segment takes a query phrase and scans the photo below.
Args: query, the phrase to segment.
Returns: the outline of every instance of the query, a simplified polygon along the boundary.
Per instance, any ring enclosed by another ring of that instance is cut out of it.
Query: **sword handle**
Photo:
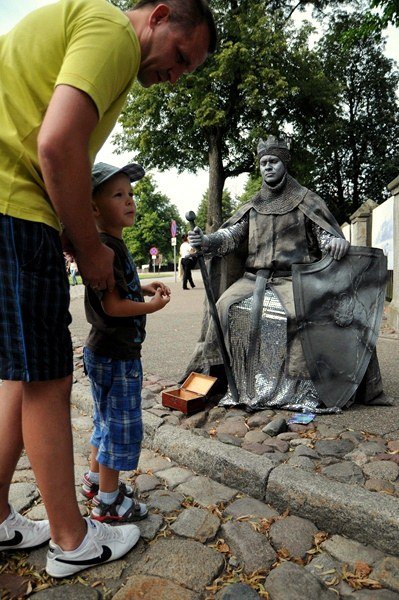
[[[194,229],[195,225],[195,221],[196,215],[194,211],[188,211],[185,215],[186,220],[191,223],[191,224]]]
[[[196,215],[194,211],[188,211],[185,215],[186,220],[190,223],[193,231],[196,225],[195,224]],[[203,251],[202,247],[195,247],[194,250],[195,248],[196,255],[198,258],[203,255]]]

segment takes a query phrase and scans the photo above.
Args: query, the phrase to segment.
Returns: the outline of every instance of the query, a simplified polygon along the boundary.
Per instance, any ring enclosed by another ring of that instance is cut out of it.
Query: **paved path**
[[[14,575],[13,585],[21,584],[19,597],[27,597],[29,581],[35,595],[44,598],[114,598],[118,600],[241,600],[261,598],[272,600],[327,600],[337,598],[357,600],[399,600],[399,395],[395,372],[399,346],[396,333],[385,327],[378,346],[386,392],[395,399],[395,407],[357,407],[339,415],[319,416],[308,426],[289,424],[290,412],[264,411],[251,415],[236,409],[226,410],[214,405],[190,417],[161,406],[161,391],[178,379],[198,335],[204,291],[196,271],[196,289],[184,292],[172,277],[169,281],[174,299],[165,310],[149,317],[144,363],[143,417],[145,428],[145,444],[138,472],[127,474],[150,509],[150,517],[141,523],[142,537],[137,547],[121,560],[82,573],[82,577],[66,581],[54,581],[43,574],[45,548],[23,555],[0,554],[0,558]],[[87,467],[91,401],[87,381],[82,372],[81,346],[87,331],[82,310],[81,288],[71,288],[76,381],[72,399],[77,483]],[[44,512],[27,458],[22,456],[12,487],[12,501],[18,510],[27,510],[31,518],[43,518]],[[12,585],[0,568],[0,591]],[[81,501],[83,514],[90,508]]]

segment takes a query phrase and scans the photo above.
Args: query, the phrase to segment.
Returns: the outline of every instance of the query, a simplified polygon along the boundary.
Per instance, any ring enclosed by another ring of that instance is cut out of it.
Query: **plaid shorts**
[[[141,408],[142,368],[140,359],[126,360],[117,360],[98,355],[94,353],[86,347],[84,351],[84,363],[86,372],[90,380],[94,404],[93,418],[94,424],[94,429],[91,439],[91,444],[98,449],[97,460],[101,464],[118,471],[127,471],[136,469],[139,461],[143,431]]]
[[[59,234],[55,229],[45,224],[27,221],[0,214],[0,379],[29,382],[59,379],[71,374],[73,370],[72,347],[68,326],[71,321],[69,311],[69,286]]]

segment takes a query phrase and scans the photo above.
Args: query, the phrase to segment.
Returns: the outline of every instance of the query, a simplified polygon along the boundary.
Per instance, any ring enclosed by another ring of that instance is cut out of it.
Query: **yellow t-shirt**
[[[55,87],[60,84],[66,84],[86,92],[95,103],[100,119],[91,137],[90,144],[90,153],[92,161],[114,126],[139,67],[141,54],[138,40],[128,18],[118,9],[105,0],[62,0],[30,13],[12,30],[0,39],[0,212],[23,219],[45,223],[58,229],[59,221],[46,192],[38,161],[37,138],[45,113]]]

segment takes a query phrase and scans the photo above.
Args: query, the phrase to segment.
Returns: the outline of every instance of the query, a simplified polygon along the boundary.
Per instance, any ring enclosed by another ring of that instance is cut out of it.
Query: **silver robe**
[[[288,175],[284,186],[271,194],[264,187],[259,195],[241,209],[215,233],[209,236],[210,245],[207,251],[208,267],[224,334],[239,395],[239,404],[250,410],[277,408],[308,412],[337,412],[341,409],[325,408],[310,378],[295,325],[295,315],[291,271],[291,265],[297,263],[310,263],[321,259],[323,251],[332,237],[342,237],[341,230],[321,198],[303,187]],[[186,373],[193,371],[211,373],[212,367],[222,364],[214,326],[206,306],[201,336],[187,369]],[[257,271],[267,268],[271,271],[266,283],[259,329],[259,340],[254,359],[248,361],[250,319]],[[233,406],[235,402],[228,391],[219,404]]]

